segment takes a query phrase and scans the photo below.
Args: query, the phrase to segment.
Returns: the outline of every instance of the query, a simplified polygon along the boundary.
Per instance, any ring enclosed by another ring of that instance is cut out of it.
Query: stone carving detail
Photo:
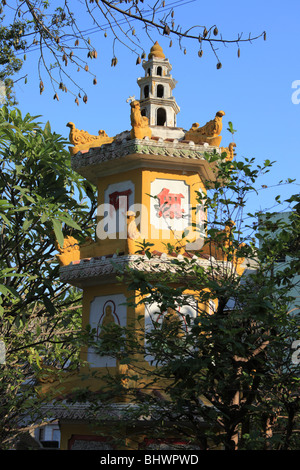
[[[125,157],[134,154],[157,155],[174,157],[187,159],[204,160],[204,152],[207,151],[205,147],[201,147],[197,149],[186,143],[177,142],[175,147],[173,143],[167,142],[157,142],[146,138],[142,141],[138,142],[132,139],[118,144],[115,142],[110,145],[95,149],[91,148],[89,152],[83,155],[79,153],[73,156],[71,162],[71,166],[75,171],[81,168],[95,164]]]
[[[186,133],[185,138],[187,140],[192,140],[194,143],[199,144],[207,143],[213,146],[220,146],[221,141],[222,137],[220,135],[222,128],[222,118],[226,113],[223,111],[218,111],[214,119],[207,122],[204,126],[200,127],[198,123],[194,123],[189,131]]]
[[[135,254],[138,249],[140,248],[138,244],[142,243],[142,238],[140,233],[136,225],[135,218],[136,217],[134,212],[132,211],[127,211],[127,245],[128,253],[131,254]]]
[[[40,361],[41,365],[40,371],[37,374],[37,378],[38,382],[44,384],[49,383],[53,383],[59,380],[60,374],[59,375],[60,370],[54,367],[55,366],[50,366],[43,363],[43,360]]]
[[[116,312],[115,311],[115,305],[113,301],[107,301],[104,307],[103,308],[103,314],[98,324],[97,329],[97,336],[100,338],[104,337],[103,336],[103,330],[101,330],[101,328],[106,327],[110,324],[116,323],[114,315],[117,316]],[[114,307],[114,313],[112,309],[112,308],[112,304]]]
[[[108,327],[113,327],[117,325],[121,327],[126,326],[127,313],[127,309],[124,303],[126,299],[123,294],[111,294],[113,295],[102,296],[98,296],[94,298],[90,305],[89,323],[92,329],[95,329],[95,335],[94,340],[97,341],[105,337],[105,329]],[[93,345],[89,345],[87,353],[87,361],[91,368],[106,367],[116,367],[118,360],[109,354],[109,352],[100,354],[94,349]],[[114,335],[122,334],[120,330],[114,331]]]
[[[57,250],[61,253],[57,256],[59,263],[63,266],[69,265],[71,262],[76,261],[80,259],[80,253],[78,241],[73,237],[72,236],[68,236],[64,239],[64,243],[62,248],[57,242],[56,246]]]
[[[240,275],[243,273],[244,269],[242,265],[245,260],[245,256],[242,254],[242,250],[246,245],[245,243],[241,243],[236,249],[232,247],[233,243],[231,237],[235,225],[235,221],[230,220],[226,222],[225,227],[220,233],[220,244],[224,247],[225,251],[224,259],[228,259],[229,257],[228,253],[232,254],[231,255],[231,261],[237,273]]]
[[[225,152],[227,153],[226,160],[227,161],[232,161],[235,155],[235,151],[234,150],[236,146],[237,145],[233,142],[231,143],[230,143],[228,147],[222,147],[220,148],[222,153]]]
[[[147,117],[141,115],[140,106],[139,100],[135,100],[130,103],[131,109],[131,123],[132,127],[131,132],[131,138],[134,139],[144,139],[142,138],[147,137],[151,138],[152,134],[152,132],[149,126],[149,122]]]
[[[88,280],[89,278],[99,276],[104,278],[108,275],[115,274],[127,267],[138,270],[154,273],[172,273],[176,274],[177,270],[177,265],[172,263],[172,261],[165,255],[166,259],[153,257],[153,259],[148,260],[147,256],[132,254],[122,256],[118,256],[110,258],[103,257],[93,258],[87,261],[83,260],[79,263],[60,267],[60,278],[63,282]],[[205,268],[210,269],[213,264],[218,269],[228,269],[228,273],[232,271],[232,263],[227,261],[205,260],[200,258],[196,262]],[[191,268],[191,272],[193,275],[194,264],[194,259]]]
[[[172,335],[175,331],[177,337],[181,337],[185,334],[186,328],[184,328],[184,322],[185,318],[179,315],[179,313],[174,309],[168,306],[167,311],[163,317],[161,328],[165,335],[166,336]]]
[[[90,135],[87,131],[81,130],[76,129],[75,124],[70,121],[67,125],[70,129],[69,137],[70,143],[74,146],[68,148],[72,156],[81,150],[88,150],[92,147],[100,147],[101,145],[111,143],[114,139],[108,136],[104,130],[99,130],[97,136],[93,135]]]

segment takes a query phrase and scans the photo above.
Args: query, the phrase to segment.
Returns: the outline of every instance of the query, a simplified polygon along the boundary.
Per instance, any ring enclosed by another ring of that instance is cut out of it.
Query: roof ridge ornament
[[[88,151],[91,147],[100,147],[104,144],[111,143],[113,142],[114,138],[108,136],[104,130],[99,130],[97,135],[91,135],[86,131],[77,129],[73,122],[69,122],[65,125],[70,128],[69,140],[72,146],[68,148],[72,156],[73,155],[82,150]]]
[[[135,95],[131,96],[130,95],[126,101],[127,103],[130,102],[134,101],[135,99]]]
[[[226,113],[223,111],[218,111],[215,116],[215,118],[209,121],[203,126],[199,128],[199,123],[194,123],[190,129],[185,135],[185,140],[189,140],[194,141],[195,144],[202,144],[207,143],[213,146],[220,146],[221,141],[222,137],[221,138],[222,124],[222,118]]]
[[[149,126],[149,122],[147,117],[141,114],[140,103],[137,99],[130,102],[131,109],[131,113],[130,118],[132,127],[130,135],[132,139],[142,139],[145,137],[151,138],[152,132]]]

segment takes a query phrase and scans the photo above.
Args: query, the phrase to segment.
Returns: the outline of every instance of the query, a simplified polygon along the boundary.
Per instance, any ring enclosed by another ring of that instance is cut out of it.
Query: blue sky
[[[248,207],[250,211],[267,209],[282,210],[287,206],[273,207],[274,196],[281,193],[284,199],[299,191],[299,170],[300,104],[292,103],[292,95],[300,99],[300,57],[299,24],[300,5],[299,0],[280,1],[276,0],[253,0],[249,2],[238,0],[214,0],[214,2],[192,1],[187,2],[183,0],[182,5],[175,8],[175,20],[185,27],[197,24],[209,26],[216,24],[224,38],[234,38],[242,31],[245,38],[250,33],[255,36],[266,30],[267,40],[260,39],[251,43],[241,44],[241,56],[237,58],[237,48],[235,44],[228,47],[220,46],[218,53],[223,66],[220,70],[216,70],[216,59],[207,46],[201,59],[197,56],[198,45],[185,40],[186,54],[178,48],[176,41],[169,48],[169,38],[153,35],[153,39],[158,40],[173,67],[172,75],[178,82],[173,93],[181,110],[177,117],[177,125],[188,130],[194,121],[202,125],[214,117],[217,110],[224,110],[226,114],[223,119],[222,145],[227,146],[232,139],[226,128],[230,120],[237,131],[235,137],[237,157],[254,157],[259,165],[266,159],[277,162],[271,171],[258,184],[267,185],[270,189],[261,189],[258,196],[249,197]],[[64,136],[68,135],[67,122],[73,121],[77,128],[86,130],[92,134],[97,134],[99,129],[104,129],[110,137],[130,128],[130,108],[126,100],[130,95],[140,96],[136,79],[144,74],[142,65],[136,65],[136,55],[121,45],[117,45],[118,66],[111,67],[112,50],[108,30],[108,39],[101,33],[91,35],[91,39],[98,52],[98,59],[88,62],[99,83],[94,87],[91,75],[81,71],[79,76],[88,94],[88,102],[77,107],[73,96],[61,92],[59,101],[53,100],[53,92],[45,77],[46,90],[41,97],[39,90],[39,82],[34,63],[35,53],[29,53],[22,74],[30,72],[27,85],[21,81],[17,82],[16,91],[20,109],[33,115],[42,115],[42,122],[50,121],[52,129]],[[297,177],[297,184],[274,187],[279,181]],[[147,54],[153,44],[146,36],[139,36]],[[291,86],[298,80],[297,89]]]

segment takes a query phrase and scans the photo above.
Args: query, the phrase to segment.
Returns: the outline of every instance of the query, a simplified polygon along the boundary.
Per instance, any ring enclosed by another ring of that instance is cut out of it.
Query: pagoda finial
[[[157,41],[156,41],[154,45],[151,47],[150,52],[148,56],[148,59],[150,59],[153,57],[160,58],[164,59],[165,57],[162,47],[159,45]]]

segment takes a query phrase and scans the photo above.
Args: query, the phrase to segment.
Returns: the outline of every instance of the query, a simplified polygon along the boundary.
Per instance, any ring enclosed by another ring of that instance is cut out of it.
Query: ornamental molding
[[[42,410],[46,419],[65,421],[88,421],[97,419],[100,421],[104,421],[133,420],[136,422],[147,423],[151,423],[151,418],[155,418],[156,412],[161,413],[161,406],[157,405],[152,406],[151,405],[148,416],[142,415],[136,418],[131,413],[140,410],[140,405],[131,403],[114,403],[108,404],[104,403],[99,400],[97,404],[97,408],[95,411],[95,404],[88,402],[82,403],[78,402],[68,403],[65,399],[61,403],[55,402],[51,404],[42,406]],[[199,403],[201,407],[211,406],[211,404],[205,400],[199,398]],[[197,419],[201,422],[204,422],[203,418],[199,416]]]
[[[55,402],[51,404],[42,406],[42,409],[46,419],[73,420],[87,421],[91,419],[112,420],[124,419],[127,413],[135,407],[131,404],[106,404],[99,402],[98,405],[99,409],[95,412],[93,409],[93,403],[86,402],[82,403],[78,402],[70,403],[63,401],[61,403]]]
[[[149,258],[144,255],[129,255],[106,257],[106,256],[84,259],[79,262],[70,263],[69,265],[60,267],[60,281],[68,283],[80,287],[94,280],[105,283],[110,282],[113,277],[127,269],[132,269],[153,274],[167,273],[171,275],[181,274],[180,262],[185,258],[179,254],[177,258],[163,254],[159,257],[155,257]],[[190,269],[185,265],[185,277],[194,275],[194,264],[200,266],[207,270],[212,269],[216,269],[224,274],[236,272],[231,262],[218,261],[213,258],[205,259],[194,256],[190,260]]]
[[[116,138],[114,142],[110,144],[105,144],[100,147],[91,148],[87,153],[79,152],[71,158],[71,166],[75,171],[81,168],[91,165],[96,165],[108,161],[123,158],[129,155],[154,155],[184,159],[201,160],[205,161],[204,153],[215,149],[220,154],[220,149],[216,147],[212,147],[207,144],[201,145],[197,145],[191,141],[178,141],[174,138],[171,142],[158,138],[157,140],[146,138],[142,140],[136,139],[127,139],[126,137],[120,141]]]

